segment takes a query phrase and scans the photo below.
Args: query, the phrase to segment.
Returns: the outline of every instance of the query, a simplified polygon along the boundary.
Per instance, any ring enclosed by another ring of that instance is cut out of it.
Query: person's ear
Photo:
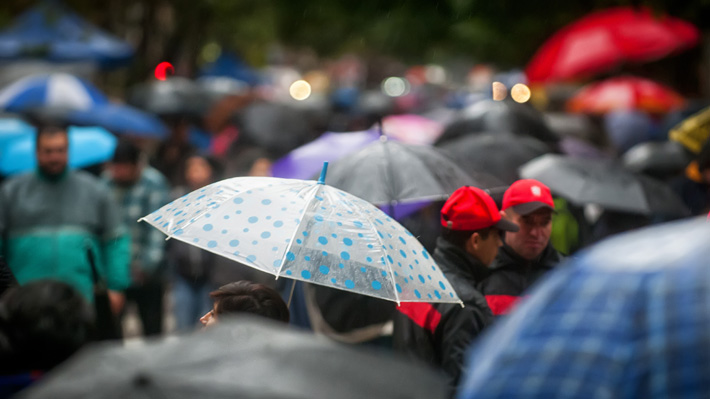
[[[469,238],[466,243],[466,248],[467,252],[475,252],[478,248],[481,238],[478,232],[474,232]]]

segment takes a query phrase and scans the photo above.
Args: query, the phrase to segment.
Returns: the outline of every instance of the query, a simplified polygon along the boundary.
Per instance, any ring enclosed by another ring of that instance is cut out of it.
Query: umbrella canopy
[[[228,52],[224,52],[213,62],[207,64],[200,70],[199,75],[201,78],[206,77],[226,77],[252,85],[259,83],[259,75],[241,59],[237,55]]]
[[[597,114],[603,114],[611,111],[636,109],[650,113],[662,114],[683,107],[685,99],[672,89],[651,80],[630,76],[621,76],[594,83],[584,87],[567,102],[567,111]]]
[[[498,179],[504,184],[509,185],[519,179],[518,168],[527,162],[542,155],[550,152],[550,148],[542,142],[530,137],[523,137],[501,133],[491,133],[471,136],[466,136],[444,143],[440,147],[449,152],[461,167],[472,175],[484,171]]]
[[[15,118],[0,118],[0,148],[7,142],[14,139],[27,136],[30,136],[35,133],[35,128],[22,120]]]
[[[73,168],[80,168],[108,161],[112,158],[118,140],[110,133],[101,127],[77,127],[73,126],[68,129],[69,143],[69,166]],[[34,133],[28,134],[8,141],[0,145],[0,173],[7,175],[12,175],[36,169],[36,141]]]
[[[0,108],[12,112],[21,112],[42,107],[49,107],[80,110],[87,110],[100,105],[109,104],[106,96],[90,83],[82,79],[68,74],[59,73],[55,74],[44,74],[29,76],[19,80],[0,91]]]
[[[460,301],[448,282],[431,257],[418,241],[401,225],[364,200],[324,184],[322,173],[320,182],[289,179],[246,177],[227,179],[193,192],[165,206],[142,219],[172,237],[279,277],[286,277],[398,302],[419,301],[456,302]]]
[[[215,327],[191,335],[154,340],[136,347],[125,347],[119,343],[90,346],[39,383],[22,394],[27,398],[123,398],[127,397],[204,398],[266,398],[270,399],[325,398],[446,398],[446,387],[442,378],[432,371],[421,366],[383,354],[339,344],[323,338],[250,317],[237,317],[232,320],[220,317],[220,322]]]
[[[335,161],[379,139],[380,134],[373,130],[366,131],[337,133],[327,132],[315,140],[292,151],[272,164],[272,176],[277,177],[303,179],[309,179],[315,176],[320,170],[325,161]]]
[[[91,61],[105,68],[124,65],[133,57],[134,51],[129,44],[90,24],[65,7],[58,1],[44,1],[20,15],[8,28],[0,32],[0,59],[16,59],[38,57],[57,62]]]
[[[376,205],[387,205],[405,202],[444,200],[454,191],[464,185],[483,185],[474,180],[464,171],[439,150],[431,147],[411,145],[385,139],[372,143],[362,149],[339,160],[333,164],[329,176],[329,184],[352,193]]]
[[[674,141],[678,142],[694,154],[699,154],[706,141],[710,138],[710,106],[687,118],[670,130],[669,134],[669,138]]]
[[[314,138],[313,130],[303,112],[287,105],[274,103],[258,102],[247,106],[238,117],[240,129],[240,141],[256,145],[281,156],[302,145]]]
[[[500,101],[490,100],[482,100],[465,109],[460,115],[460,119],[448,125],[435,143],[439,144],[465,135],[486,132],[508,132],[524,136],[531,136],[549,144],[555,144],[559,138],[547,126],[541,113],[528,104],[522,104],[509,100]]]
[[[528,65],[525,72],[531,83],[546,83],[584,78],[613,69],[627,62],[637,63],[657,60],[672,54],[695,46],[699,40],[699,30],[691,24],[666,15],[658,16],[647,8],[617,7],[593,13],[561,29],[540,47]]]
[[[547,185],[554,193],[580,205],[587,204],[596,204],[606,209],[646,215],[660,215],[670,217],[682,217],[688,215],[688,211],[676,194],[666,185],[659,181],[642,175],[636,175],[626,170],[621,166],[609,161],[574,158],[548,154],[529,162],[521,167],[520,174],[524,178],[536,179]]]
[[[163,81],[153,81],[148,83],[141,84],[131,89],[128,98],[128,104],[155,114],[162,115],[201,115],[207,111],[209,104],[205,103],[206,98],[202,93],[200,86],[196,83],[188,79],[179,77],[172,77]]]
[[[419,115],[413,114],[403,114],[401,115],[393,115],[387,116],[382,119],[382,131],[388,136],[396,139],[399,141],[411,144],[424,145],[432,145],[443,131],[443,125],[435,121]]]
[[[710,250],[707,239],[710,229],[706,221],[696,219],[661,226],[615,237],[596,246],[564,267],[560,267],[537,287],[509,317],[493,327],[476,345],[469,358],[469,371],[463,379],[457,398],[568,398],[591,397],[658,398],[705,397],[709,391],[710,337],[706,330],[710,322],[710,273],[707,267]]]
[[[636,145],[624,154],[622,160],[625,167],[634,172],[645,173],[654,176],[667,176],[676,174],[683,171],[692,160],[691,154],[680,144],[673,141],[668,141],[664,142],[649,142]]]
[[[13,112],[32,114],[49,114],[71,124],[90,126],[100,126],[116,133],[139,135],[146,137],[161,138],[167,136],[167,129],[163,123],[155,117],[139,110],[128,106],[109,103],[108,99],[96,88],[88,82],[68,74],[50,74],[29,76],[20,80],[0,91],[0,108]]]

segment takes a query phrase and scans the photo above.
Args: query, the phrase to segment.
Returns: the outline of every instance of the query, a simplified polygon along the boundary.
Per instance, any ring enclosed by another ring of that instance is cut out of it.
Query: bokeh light
[[[387,95],[391,97],[399,97],[405,95],[409,92],[409,84],[406,79],[398,77],[389,77],[383,81],[382,86],[382,91]]]
[[[289,90],[290,96],[296,100],[302,101],[310,97],[312,91],[309,83],[304,80],[297,80],[291,84]]]
[[[445,83],[447,78],[446,71],[442,66],[438,65],[428,65],[425,70],[425,74],[426,78],[429,83],[437,85],[441,85]]]
[[[531,96],[531,91],[529,87],[522,83],[518,83],[512,87],[511,92],[511,96],[513,100],[519,103],[524,103],[530,100]]]
[[[501,101],[505,99],[507,96],[507,88],[504,83],[498,82],[497,81],[492,83],[492,92],[493,100],[497,101]]]
[[[174,72],[174,68],[171,63],[167,62],[160,62],[156,67],[154,72],[155,78],[162,81],[166,80],[166,79],[168,75],[172,75]]]

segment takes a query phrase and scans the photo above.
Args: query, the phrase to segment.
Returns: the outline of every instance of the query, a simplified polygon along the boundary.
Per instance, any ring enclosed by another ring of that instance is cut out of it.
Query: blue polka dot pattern
[[[190,193],[152,213],[144,220],[167,234],[265,272],[307,280],[310,282],[391,300],[414,301],[429,298],[458,302],[458,298],[430,255],[407,230],[369,203],[327,185],[318,185],[310,181],[269,178],[244,177],[224,180]]]

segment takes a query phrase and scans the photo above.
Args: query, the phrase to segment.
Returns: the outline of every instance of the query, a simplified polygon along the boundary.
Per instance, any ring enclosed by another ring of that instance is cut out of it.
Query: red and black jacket
[[[402,303],[395,315],[393,337],[395,349],[440,368],[444,371],[448,378],[450,387],[455,388],[459,381],[467,348],[483,329],[493,321],[493,316],[481,292],[476,288],[477,284],[489,275],[489,271],[482,263],[462,249],[439,237],[433,256],[436,262],[452,285],[465,307],[458,304]]]
[[[488,305],[494,315],[499,316],[506,314],[530,286],[534,284],[539,278],[552,269],[562,260],[562,256],[549,243],[537,259],[530,261],[522,258],[506,245],[500,248],[496,258],[490,267],[491,274],[478,286],[485,297]]]

